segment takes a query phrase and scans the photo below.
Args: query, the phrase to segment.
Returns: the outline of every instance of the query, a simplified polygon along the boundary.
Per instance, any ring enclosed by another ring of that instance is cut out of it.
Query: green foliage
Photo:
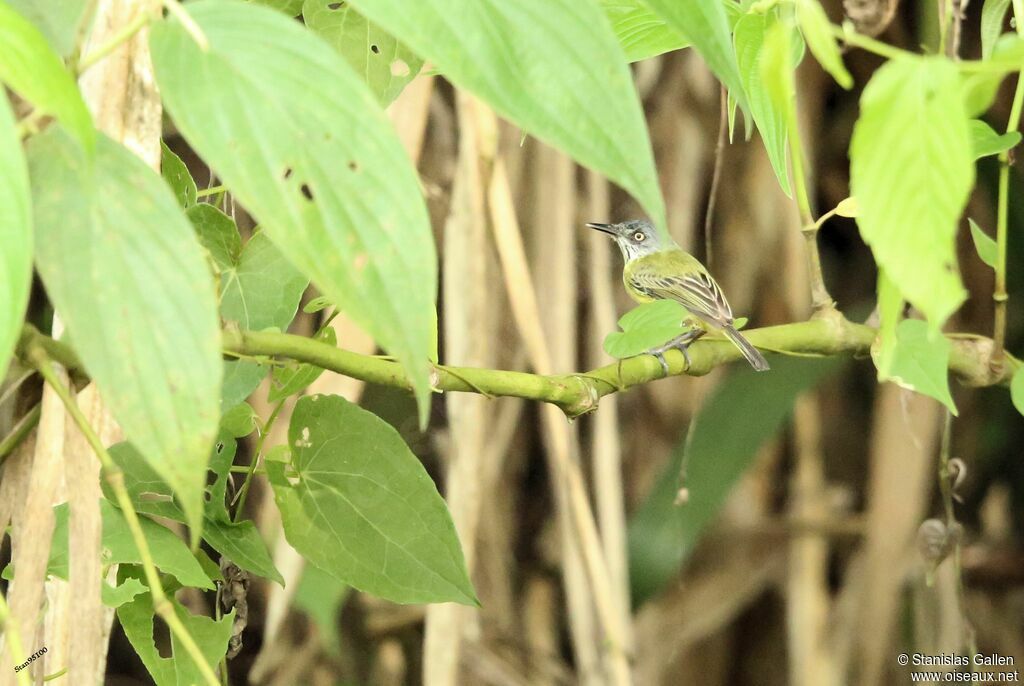
[[[956,266],[955,241],[957,224],[975,178],[968,120],[959,92],[959,78],[955,64],[941,57],[909,58],[890,60],[875,73],[861,97],[861,116],[855,125],[851,147],[851,190],[859,205],[858,225],[876,260],[906,300],[923,312],[936,330],[956,310],[966,297]]]
[[[736,99],[741,108],[747,109],[747,98],[741,79],[730,31],[730,23],[726,8],[720,0],[688,0],[682,3],[675,0],[647,0],[647,4],[655,13],[663,18],[668,25],[689,38],[710,69]]]
[[[429,359],[436,356],[436,261],[433,239],[417,178],[390,123],[367,88],[340,55],[298,23],[263,8],[227,0],[192,3],[189,10],[211,45],[204,51],[175,19],[154,24],[150,37],[155,72],[165,104],[182,134],[261,224],[264,231],[286,258],[376,338],[406,368],[419,401],[421,421],[425,422],[430,398]]]
[[[622,331],[609,333],[605,338],[603,346],[606,353],[618,359],[622,359],[638,355],[666,343],[686,330],[683,322],[689,315],[681,304],[672,300],[658,300],[635,307],[620,318],[618,324]]]
[[[73,133],[89,155],[93,152],[96,142],[96,134],[91,117],[71,76],[65,69],[61,60],[51,49],[46,39],[36,27],[11,7],[0,1],[0,44],[3,48],[0,52],[0,82],[5,84],[35,106],[38,113],[56,116],[69,131]]]
[[[835,39],[831,32],[831,24],[819,0],[800,0],[797,4],[797,16],[803,36],[813,55],[821,65],[836,81],[843,88],[849,90],[853,84],[853,79],[845,67]]]
[[[356,9],[434,64],[452,83],[473,93],[529,133],[571,155],[577,161],[606,175],[636,197],[657,226],[665,228],[665,211],[641,108],[622,52],[608,22],[595,3],[572,0],[480,0],[469,4],[458,0],[354,0]],[[720,13],[725,11],[713,0]]]
[[[383,420],[340,397],[319,395],[302,398],[296,403],[289,428],[290,464],[269,459],[265,463],[288,541],[313,564],[350,586],[399,603],[445,602],[451,601],[469,605],[477,604],[451,517],[432,480],[395,430]]]
[[[259,419],[251,405],[246,402],[242,402],[225,412],[224,412],[221,418],[221,427],[227,434],[235,438],[240,438],[249,435],[258,425]]]
[[[16,132],[13,117],[5,97],[0,97],[0,244],[3,248],[0,252],[0,381],[4,378],[12,351],[18,338],[28,300],[32,271],[32,238],[30,196],[28,174],[19,138]]]
[[[948,369],[950,350],[950,341],[939,332],[930,329],[925,322],[915,319],[905,319],[897,325],[892,356],[885,369],[879,368],[879,381],[892,381],[904,388],[932,397],[946,405],[954,416],[958,414],[949,390],[948,379]]]
[[[677,30],[670,27],[644,3],[639,0],[600,0],[600,4],[609,20],[629,62],[634,62],[650,58],[671,51],[688,47],[691,43]]]
[[[77,38],[87,17],[88,0],[47,0],[43,2],[36,0],[0,0],[0,5],[4,1],[34,25],[47,40],[53,51],[62,57],[67,57],[73,52]]]
[[[338,629],[339,615],[343,604],[350,592],[350,588],[322,570],[311,564],[306,564],[294,595],[294,606],[307,614],[313,621],[322,637],[321,643],[327,651],[334,655],[340,654],[340,633]]]
[[[303,5],[303,0],[246,0],[246,1],[265,6],[278,11],[290,17],[296,17],[301,13]]]
[[[985,122],[981,120],[974,119],[969,122],[973,154],[975,159],[1000,154],[1016,146],[1021,140],[1021,134],[1016,131],[1008,132],[1000,135]]]
[[[872,348],[872,357],[878,371],[879,381],[888,378],[892,367],[897,341],[896,333],[898,324],[902,318],[905,302],[896,286],[887,276],[883,269],[879,269],[877,285],[877,302],[880,319],[880,325],[878,337]]]
[[[173,633],[171,637],[171,657],[162,657],[154,642],[154,618],[153,603],[150,593],[145,593],[136,597],[133,601],[120,606],[117,610],[118,619],[125,634],[142,661],[157,686],[177,686],[203,683],[204,679],[195,663]],[[215,664],[226,652],[234,619],[234,611],[217,620],[192,614],[172,597],[170,601],[176,614],[198,645],[208,664]],[[140,568],[119,570],[119,578],[125,580],[132,578],[142,579]]]
[[[277,366],[272,370],[271,379],[271,386],[268,392],[268,402],[274,403],[303,390],[315,381],[324,372],[323,368],[310,364],[302,364],[291,361],[282,366]],[[334,329],[328,326],[320,330],[314,338],[333,347],[337,345],[336,333]]]
[[[718,512],[735,483],[748,467],[762,444],[778,432],[789,415],[796,397],[816,384],[840,366],[835,359],[809,361],[792,358],[774,360],[771,374],[759,374],[746,367],[738,369],[716,388],[693,421],[684,442],[676,450],[672,459],[646,499],[630,520],[628,533],[630,576],[633,587],[634,604],[638,605],[658,592],[677,574],[683,560],[688,556]],[[684,463],[688,501],[676,505],[680,474]]]
[[[189,208],[186,214],[192,224],[200,243],[209,253],[218,271],[230,270],[238,265],[242,249],[241,238],[234,221],[220,210],[209,204],[199,204]]]
[[[396,98],[405,86],[415,78],[422,66],[423,60],[385,31],[375,24],[366,20],[347,3],[330,0],[305,0],[302,6],[302,15],[307,26],[339,51],[356,73],[361,75],[381,105],[386,106]]]
[[[137,578],[128,578],[117,586],[113,586],[104,579],[101,592],[103,604],[110,608],[116,608],[127,603],[132,601],[136,596],[148,592],[148,588]]]
[[[998,252],[996,242],[986,234],[974,220],[969,218],[968,220],[973,242],[979,257],[986,265],[995,268],[997,261]]]
[[[993,53],[997,40],[1002,32],[1006,14],[1010,4],[1010,0],[984,0],[981,16],[981,32],[982,54],[983,58],[989,58]]]
[[[1024,415],[1024,367],[1020,367],[1011,379],[1010,392],[1012,401],[1014,406],[1020,414]]]
[[[224,378],[221,393],[220,406],[223,411],[234,407],[245,400],[252,394],[269,371],[269,366],[247,360],[239,360],[237,361],[223,361]]]
[[[161,175],[174,194],[180,206],[186,209],[196,204],[197,194],[196,184],[183,161],[167,146],[165,142],[161,141]]]
[[[172,576],[183,585],[212,590],[214,585],[183,541],[167,528],[147,518],[140,518],[143,533],[149,546],[155,565],[163,572]],[[115,505],[105,498],[100,498],[100,506],[102,521],[102,544],[105,564],[141,563],[141,558],[124,515]],[[69,506],[65,503],[54,507],[55,525],[47,572],[63,579],[68,579],[68,566]]]
[[[269,328],[285,329],[295,316],[302,295],[308,284],[308,280],[288,262],[273,242],[261,231],[252,236],[242,248],[237,260],[221,268],[221,315],[226,321],[235,322],[243,329],[258,330]]]
[[[217,480],[206,489],[206,507],[203,524],[202,536],[213,548],[243,569],[259,576],[273,580],[283,585],[283,579],[274,565],[266,546],[252,522],[231,523],[225,504],[225,493],[227,473],[235,455],[236,443],[223,436],[215,448],[210,465]],[[112,446],[110,453],[125,475],[125,483],[135,508],[139,513],[162,517],[174,521],[184,522],[184,514],[173,500],[171,489],[128,442]],[[112,495],[108,485],[104,484],[104,490],[108,497]]]
[[[221,371],[220,332],[211,276],[192,231],[170,191],[157,174],[124,147],[100,136],[94,165],[90,165],[70,138],[56,130],[34,137],[28,147],[36,230],[36,263],[50,297],[60,315],[87,370],[126,435],[164,479],[172,485],[193,528],[200,526],[205,467],[218,423]]]

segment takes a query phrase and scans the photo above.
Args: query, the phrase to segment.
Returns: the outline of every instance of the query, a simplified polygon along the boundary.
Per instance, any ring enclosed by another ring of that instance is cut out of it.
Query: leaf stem
[[[101,45],[80,59],[76,67],[76,73],[80,76],[97,63],[112,53],[129,40],[143,27],[147,25],[153,18],[148,11],[140,11],[135,17]]]
[[[14,666],[20,666],[25,660],[25,655],[17,625],[12,619],[4,596],[0,593],[0,624],[7,639],[10,655]],[[32,681],[27,669],[18,670],[16,678],[19,686],[31,686]]]
[[[220,184],[222,185],[215,185],[208,188],[202,189],[198,189],[196,195],[197,199],[202,198],[220,193],[226,191],[227,189],[226,185]]]
[[[41,414],[41,404],[37,404],[22,417],[7,436],[0,440],[0,465],[2,465],[6,458],[19,446],[38,424]]]
[[[237,504],[234,515],[234,521],[239,522],[243,512],[249,490],[255,473],[263,453],[264,443],[284,405],[286,398],[279,401],[273,409],[261,431],[252,460],[248,466],[246,477],[236,499]]]
[[[178,0],[163,0],[163,6],[167,9],[168,13],[175,17],[182,25],[188,34],[189,33],[198,45],[204,52],[209,50],[209,42],[202,30],[191,16]]]
[[[220,686],[217,677],[203,655],[201,650],[176,613],[164,590],[138,517],[125,484],[124,475],[109,453],[72,396],[70,391],[57,374],[50,358],[37,336],[30,335],[26,352],[28,360],[39,372],[43,378],[59,397],[69,414],[100,461],[104,476],[114,492],[119,506],[125,518],[140,556],[150,590],[155,613],[163,619],[172,633],[196,663],[208,686]]]

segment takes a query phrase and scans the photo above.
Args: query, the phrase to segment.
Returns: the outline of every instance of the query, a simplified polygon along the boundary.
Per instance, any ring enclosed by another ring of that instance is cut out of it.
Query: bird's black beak
[[[613,236],[617,235],[614,225],[609,224],[597,223],[588,223],[585,225],[589,228],[597,230]]]

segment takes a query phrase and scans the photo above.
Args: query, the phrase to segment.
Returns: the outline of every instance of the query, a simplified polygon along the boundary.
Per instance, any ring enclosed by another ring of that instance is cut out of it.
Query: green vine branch
[[[116,464],[74,399],[69,388],[57,374],[44,341],[48,338],[37,331],[29,330],[20,340],[27,345],[23,353],[27,359],[59,397],[73,420],[101,462],[103,475],[115,493],[118,504],[126,520],[139,553],[150,590],[155,613],[163,619],[172,633],[192,658],[209,686],[219,686],[219,680],[203,655],[197,643],[182,622],[165,592],[137,514],[125,484],[123,472]]]

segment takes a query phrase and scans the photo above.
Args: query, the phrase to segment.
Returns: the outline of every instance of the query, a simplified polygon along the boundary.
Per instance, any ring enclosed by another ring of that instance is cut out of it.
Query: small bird
[[[753,368],[758,371],[768,370],[769,366],[763,355],[746,340],[733,325],[733,313],[721,289],[705,268],[695,257],[684,251],[670,238],[660,236],[653,225],[647,220],[639,219],[615,224],[589,223],[585,226],[613,236],[624,257],[623,283],[628,293],[637,302],[644,303],[656,300],[675,300],[682,304],[692,317],[689,322],[693,328],[664,345],[648,351],[659,360],[667,375],[668,367],[662,355],[666,350],[679,348],[690,365],[686,347],[709,330],[719,330],[734,343]]]

